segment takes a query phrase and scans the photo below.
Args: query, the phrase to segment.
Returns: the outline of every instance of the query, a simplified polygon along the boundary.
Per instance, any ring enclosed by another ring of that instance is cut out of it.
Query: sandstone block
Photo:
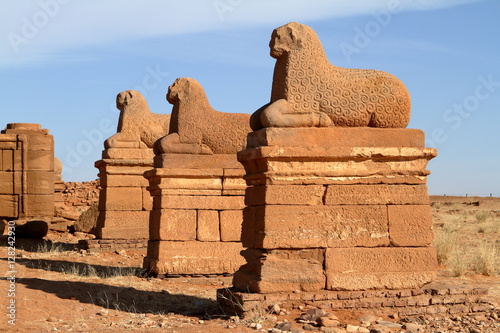
[[[242,167],[238,169],[223,169],[222,190],[222,195],[238,195],[245,196],[246,182],[243,178],[245,173]]]
[[[102,159],[118,159],[147,160],[153,167],[153,162],[154,154],[152,148],[145,149],[135,148],[137,149],[117,148],[108,148],[102,152]]]
[[[27,132],[29,138],[28,141],[27,149],[28,151],[32,150],[43,151],[54,151],[54,145],[53,136],[51,135],[39,135]]]
[[[198,210],[197,231],[197,240],[202,241],[220,241],[219,218],[219,212],[216,210]]]
[[[142,187],[146,188],[149,184],[147,179],[144,178],[143,173],[130,175],[125,174],[123,175],[114,174],[110,174],[103,172],[99,173],[100,183],[101,187]]]
[[[283,254],[267,253],[261,250],[247,249],[242,254],[248,262],[236,272],[233,279],[233,286],[239,290],[260,293],[271,293],[297,290],[306,291],[311,291],[324,289],[325,285],[325,276],[323,272],[323,263],[313,258],[302,258],[295,256],[284,258]]]
[[[27,161],[26,166],[28,170],[37,170],[50,171],[54,170],[54,152],[45,150],[46,151],[32,150],[27,152]]]
[[[232,273],[238,269],[245,261],[239,253],[243,250],[241,243],[233,242],[217,242],[219,243],[207,242],[189,241],[183,242],[161,241],[152,241],[150,240],[148,244],[148,254],[144,262],[144,268],[156,274],[219,274]]]
[[[268,204],[269,205],[322,205],[325,187],[321,185],[266,185],[262,186],[251,186],[246,189],[245,204],[251,206]]]
[[[197,214],[196,210],[172,209],[155,209],[151,211],[149,227],[149,240],[183,241],[196,240],[197,232]]]
[[[244,200],[243,196],[202,195],[164,195],[162,196],[155,196],[153,205],[154,209],[189,209],[212,210],[243,209],[244,205]]]
[[[147,227],[127,226],[124,227],[116,228],[107,227],[102,229],[97,229],[97,238],[104,239],[148,239],[147,231]]]
[[[232,241],[239,242],[241,241],[241,234],[243,218],[243,214],[242,210],[224,210],[219,212],[220,220],[220,237],[221,241],[226,242]]]
[[[54,193],[54,173],[45,171],[26,171],[26,187],[27,193],[32,194],[40,194],[49,195]]]
[[[435,279],[435,271],[426,271],[424,272],[397,272],[385,273],[381,272],[375,273],[363,273],[341,274],[331,274],[327,272],[327,281],[326,288],[330,290],[347,290],[394,289],[412,289],[419,288]]]
[[[247,149],[238,152],[238,159],[244,166],[247,173],[245,178],[248,185],[263,185],[267,184],[280,185],[321,184],[356,183],[361,182],[390,184],[394,183],[425,184],[425,177],[430,173],[426,170],[427,162],[438,154],[434,148],[394,147],[319,147],[314,146],[298,147],[279,147],[271,146]]]
[[[14,169],[14,150],[13,150],[7,149],[9,150],[4,150],[0,151],[0,152],[2,156],[2,170],[5,171],[22,170],[19,168]]]
[[[378,247],[376,248],[331,248],[326,250],[326,269],[327,273],[343,274],[358,273],[387,272],[407,272],[430,271],[437,269],[436,252],[433,247]]]
[[[15,192],[14,191],[14,172],[4,171],[0,171],[0,194],[8,194],[17,193]]]
[[[427,246],[431,244],[433,239],[433,225],[430,205],[389,205],[388,210],[389,230],[391,243],[395,246]]]
[[[54,216],[54,198],[53,194],[49,194],[45,195],[41,194],[28,194],[24,196],[25,205],[26,209],[25,216]]]
[[[143,208],[143,193],[141,187],[105,187],[100,190],[99,206],[99,210],[102,211],[108,210],[115,211],[141,211]]]
[[[115,239],[119,238],[128,239],[143,239],[149,237],[149,211],[111,211],[100,211],[97,224],[97,238],[110,238]]]
[[[331,185],[327,186],[325,200],[325,204],[342,205],[350,204],[355,205],[402,205],[413,204],[428,205],[429,202],[426,185],[389,185],[383,184],[381,185]]]
[[[11,218],[16,218],[19,216],[18,209],[18,195],[0,194],[0,217]]]
[[[406,248],[383,247],[379,248],[359,248],[327,249],[325,271],[327,278],[327,289],[338,290],[396,289],[407,289],[418,288],[434,279],[434,273],[437,268],[437,262],[435,250],[431,247],[419,248]]]
[[[358,127],[300,128],[283,128],[271,127],[258,130],[253,132],[248,135],[248,147],[270,146],[291,147],[295,146],[302,147],[306,144],[311,146],[315,146],[360,147],[388,147],[392,146],[407,147],[424,147],[424,135],[423,131],[416,129],[389,129]]]
[[[226,168],[229,169],[239,169],[242,167],[235,158],[234,154],[216,154],[212,155],[190,154],[161,154],[154,157],[154,164],[155,168],[172,169],[177,169],[181,168],[198,170],[220,168],[222,174],[222,169]]]
[[[178,189],[200,191],[212,190],[215,194],[220,195],[222,191],[222,169],[205,169],[201,170],[191,169],[176,169],[156,168],[151,170],[146,171],[144,175],[149,181],[150,185],[149,189],[153,195],[161,195],[161,190],[171,190]]]
[[[369,247],[389,245],[389,233],[386,207],[381,205],[361,206],[340,205],[334,206],[267,205],[269,206],[253,206],[245,208],[242,235],[242,242],[245,247],[269,249],[278,248],[304,248],[364,246]]]

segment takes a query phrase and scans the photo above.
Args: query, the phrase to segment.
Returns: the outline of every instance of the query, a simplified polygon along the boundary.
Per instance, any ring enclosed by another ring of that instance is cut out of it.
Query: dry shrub
[[[489,213],[485,211],[480,211],[475,214],[476,221],[480,223],[485,223],[489,216]]]
[[[433,244],[436,249],[438,262],[439,264],[444,266],[449,264],[448,263],[454,251],[455,253],[458,242],[458,237],[455,233],[447,231],[448,230],[444,230],[436,233]]]
[[[492,244],[483,243],[479,246],[478,251],[474,260],[474,271],[479,274],[487,276],[491,276],[495,275],[498,268],[496,264],[498,255],[498,249]]]
[[[459,249],[455,248],[452,252],[448,260],[447,266],[452,272],[455,277],[459,277],[465,275],[468,269],[468,262],[466,258],[466,252],[463,248]]]

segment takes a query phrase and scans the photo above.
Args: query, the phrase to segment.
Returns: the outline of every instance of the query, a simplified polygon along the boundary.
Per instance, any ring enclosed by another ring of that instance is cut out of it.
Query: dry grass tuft
[[[485,211],[480,211],[475,214],[476,221],[479,223],[485,223],[487,220],[489,216],[489,213]]]
[[[496,246],[492,244],[486,244],[484,243],[479,246],[478,251],[474,259],[474,271],[479,274],[487,276],[492,276],[498,273],[497,272],[498,268],[496,264],[498,260],[498,250]]]

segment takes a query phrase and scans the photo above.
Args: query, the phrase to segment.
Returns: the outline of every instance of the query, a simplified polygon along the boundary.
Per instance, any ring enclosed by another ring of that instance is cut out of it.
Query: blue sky
[[[269,101],[274,60],[269,55],[268,43],[273,29],[292,20],[309,25],[318,33],[330,61],[337,66],[385,70],[399,77],[409,89],[412,100],[412,117],[409,127],[425,130],[428,146],[438,148],[439,156],[430,162],[428,183],[430,194],[500,195],[500,109],[500,0],[366,0],[352,1],[246,0],[148,1],[114,0],[102,1],[41,0],[37,1],[2,1],[0,16],[0,67],[1,127],[13,122],[39,122],[55,136],[57,157],[63,162],[65,181],[82,181],[98,178],[93,163],[100,158],[104,140],[115,132],[119,113],[114,106],[116,94],[130,88],[144,93],[152,112],[169,114],[172,106],[164,99],[169,85],[178,77],[193,77],[202,84],[213,107],[219,111],[250,113]]]

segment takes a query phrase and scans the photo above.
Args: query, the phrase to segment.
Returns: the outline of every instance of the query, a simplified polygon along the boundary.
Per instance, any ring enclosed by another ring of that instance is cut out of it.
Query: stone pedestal
[[[143,266],[154,275],[197,275],[232,274],[244,261],[240,254],[243,249],[240,241],[245,184],[243,178],[244,171],[234,155],[161,154],[155,157],[155,169],[146,172],[145,176],[150,182],[149,190],[153,198],[153,208],[150,219],[148,253]]]
[[[49,221],[54,215],[54,139],[47,129],[42,129],[41,125],[28,123],[11,123],[0,134],[0,217],[7,219],[24,220],[40,219]]]
[[[418,288],[431,281],[437,268],[436,252],[431,245],[433,237],[431,215],[426,184],[427,162],[438,154],[435,149],[424,147],[423,131],[410,129],[344,128],[267,128],[251,133],[248,138],[248,149],[238,152],[238,159],[245,166],[247,183],[242,238],[243,246],[249,248],[242,253],[247,262],[235,273],[233,283],[234,291],[269,294],[276,293],[307,292],[324,290],[347,291],[406,289]]]
[[[99,215],[97,223],[97,237],[101,239],[148,239],[149,214],[152,207],[152,198],[147,190],[148,182],[142,174],[153,167],[153,149],[133,149],[109,148],[103,152],[103,159],[96,162],[95,166],[99,169],[99,174],[101,190],[99,196]]]

